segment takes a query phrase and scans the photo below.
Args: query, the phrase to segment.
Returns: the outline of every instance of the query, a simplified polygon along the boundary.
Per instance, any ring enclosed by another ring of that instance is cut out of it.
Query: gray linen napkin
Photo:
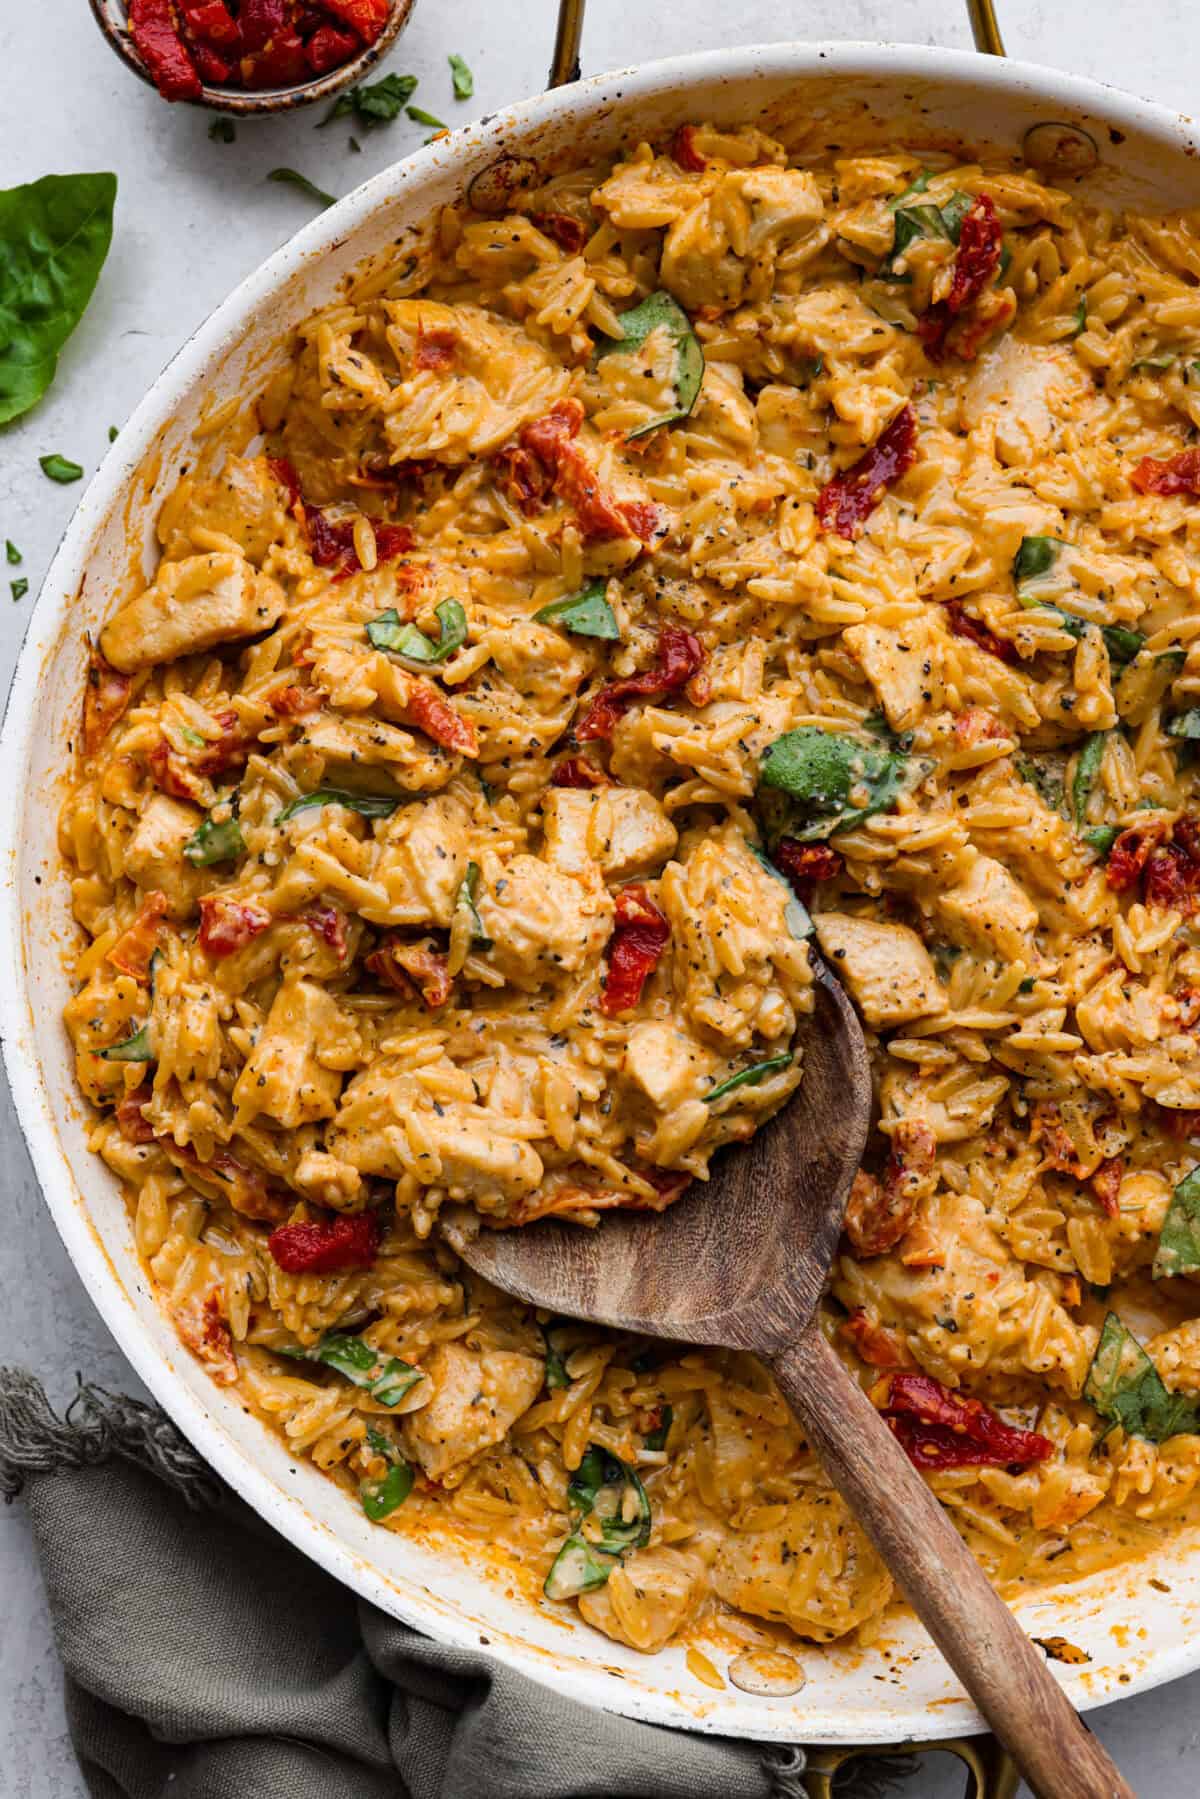
[[[354,1597],[273,1532],[217,1480],[161,1411],[82,1384],[62,1421],[54,1414],[39,1383],[23,1371],[0,1368],[0,1491],[8,1501],[23,1491],[31,1517],[64,1674],[71,1738],[93,1799],[803,1799],[804,1751],[673,1732],[600,1712],[561,1696],[483,1655],[436,1644]],[[875,1791],[879,1771],[861,1770]]]

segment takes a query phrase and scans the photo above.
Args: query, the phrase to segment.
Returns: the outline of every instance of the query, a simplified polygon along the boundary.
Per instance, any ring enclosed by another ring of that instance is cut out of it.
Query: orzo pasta
[[[612,1637],[649,1651],[717,1614],[742,1639],[867,1637],[893,1598],[890,1579],[829,1488],[770,1381],[750,1358],[638,1342],[526,1311],[467,1276],[438,1235],[441,1206],[466,1201],[497,1229],[556,1213],[596,1226],[611,1205],[662,1208],[786,1100],[802,1076],[792,1045],[810,998],[810,931],[862,1010],[878,1074],[879,1126],[852,1195],[826,1325],[1002,1589],[1079,1575],[1143,1549],[1200,1478],[1200,1173],[1200,820],[1194,768],[1200,718],[1200,219],[1097,212],[1018,164],[869,148],[806,162],[761,134],[694,126],[618,162],[551,176],[498,219],[447,206],[303,324],[249,425],[205,440],[162,509],[154,581],[114,611],[92,651],[79,770],[61,824],[84,947],[67,1016],[99,1151],[129,1188],[139,1251],[188,1348],[392,1529],[452,1530],[519,1564]]]

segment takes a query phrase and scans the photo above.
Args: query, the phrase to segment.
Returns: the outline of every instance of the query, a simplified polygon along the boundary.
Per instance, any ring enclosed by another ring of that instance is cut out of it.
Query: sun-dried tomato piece
[[[305,504],[304,514],[313,562],[318,566],[334,570],[332,580],[341,581],[360,571],[362,566],[355,548],[354,535],[355,520],[351,518],[331,520],[321,509]],[[385,564],[415,548],[416,538],[409,527],[372,521],[376,547],[377,565]]]
[[[223,1385],[232,1385],[238,1379],[238,1368],[233,1349],[232,1334],[222,1312],[222,1294],[214,1288],[202,1302],[197,1296],[190,1296],[173,1307],[172,1315],[181,1340],[206,1366],[211,1378]]]
[[[130,976],[142,984],[148,983],[151,961],[161,937],[161,922],[168,909],[167,895],[157,890],[148,894],[137,916],[106,953],[106,960],[120,971]]]
[[[197,40],[219,48],[232,49],[240,45],[241,37],[239,25],[229,12],[222,0],[178,0],[180,12],[188,34]]]
[[[936,1158],[936,1139],[930,1127],[918,1119],[899,1122],[892,1136],[890,1153],[881,1179],[860,1170],[855,1177],[846,1209],[845,1230],[854,1250],[860,1257],[873,1257],[891,1249],[907,1234]]]
[[[838,1334],[851,1343],[861,1360],[871,1366],[887,1371],[912,1366],[912,1358],[899,1335],[875,1319],[863,1308],[857,1308],[840,1324]]]
[[[306,1222],[289,1223],[278,1227],[268,1237],[268,1250],[278,1267],[290,1274],[326,1273],[371,1267],[377,1256],[381,1232],[376,1214],[368,1212]]]
[[[656,646],[656,661],[652,668],[641,673],[605,684],[592,700],[584,716],[574,728],[577,741],[609,740],[617,722],[638,698],[661,698],[682,688],[702,669],[706,660],[706,652],[699,638],[683,627],[667,626],[660,630]]]
[[[955,717],[954,734],[957,747],[970,750],[985,742],[1008,738],[1011,734],[1009,727],[994,713],[986,708],[969,707]]]
[[[1103,1211],[1110,1217],[1116,1217],[1119,1209],[1119,1194],[1125,1170],[1125,1161],[1123,1157],[1111,1157],[1102,1162],[1091,1178],[1090,1184],[1093,1195]]]
[[[210,46],[202,43],[197,43],[191,46],[191,52],[198,73],[204,83],[211,85],[224,85],[230,82],[234,66],[224,58]]]
[[[1194,497],[1200,494],[1200,446],[1183,450],[1165,461],[1147,457],[1142,459],[1130,476],[1131,484],[1138,493],[1163,496],[1186,495]]]
[[[1179,1141],[1200,1140],[1200,1109],[1190,1108],[1170,1108],[1155,1102],[1157,1122],[1169,1136]]]
[[[284,489],[288,496],[289,506],[294,506],[301,501],[301,487],[299,477],[293,464],[288,458],[269,458],[267,467],[276,480]]]
[[[242,902],[223,894],[203,896],[199,902],[201,913],[199,940],[201,947],[210,955],[218,958],[227,956],[243,948],[272,924],[274,916],[263,907],[253,902]]]
[[[452,985],[447,959],[428,939],[416,942],[407,941],[398,933],[389,933],[376,950],[365,958],[365,967],[383,983],[404,994],[411,994],[415,988],[430,1011],[438,1009],[449,999]]]
[[[244,764],[255,742],[254,737],[245,731],[235,711],[228,709],[217,715],[218,736],[208,740],[205,747],[192,758],[192,766],[199,775],[206,777],[218,776]]]
[[[202,1161],[192,1145],[179,1145],[170,1138],[160,1138],[161,1145],[171,1160],[194,1175],[213,1184],[225,1197],[233,1210],[254,1221],[280,1223],[292,1208],[293,1200],[285,1193],[272,1189],[264,1172],[242,1161],[227,1150],[216,1149],[207,1161]]]
[[[271,40],[292,29],[291,6],[288,0],[241,0],[238,19],[242,44],[245,51],[254,52],[264,49]]]
[[[1018,659],[1016,647],[1008,641],[997,637],[983,624],[966,613],[962,601],[952,600],[945,603],[947,622],[952,633],[969,641],[1006,664],[1014,664]]]
[[[785,837],[778,842],[772,856],[775,866],[786,875],[797,895],[806,903],[810,900],[815,884],[839,877],[845,868],[844,856],[827,844],[802,844],[794,839]]]
[[[243,56],[239,65],[242,85],[248,89],[261,89],[295,85],[308,79],[309,70],[303,41],[295,31],[287,30],[274,37],[266,47],[252,56]]]
[[[1143,893],[1147,907],[1178,911],[1188,916],[1196,909],[1197,886],[1200,881],[1200,867],[1180,844],[1172,843],[1153,850],[1146,861],[1143,873]]]
[[[322,9],[347,23],[367,45],[374,43],[387,23],[390,11],[390,0],[321,0]]]
[[[580,221],[568,214],[560,212],[536,212],[529,215],[531,221],[538,230],[555,242],[570,255],[578,254],[582,249],[589,235],[587,227]]]
[[[915,1467],[927,1471],[963,1466],[1024,1467],[1044,1461],[1053,1454],[1054,1444],[1042,1434],[1009,1425],[979,1399],[952,1392],[927,1374],[900,1372],[888,1375],[881,1409]]]
[[[153,1097],[153,1088],[151,1082],[144,1082],[136,1088],[125,1094],[117,1106],[115,1114],[118,1126],[124,1139],[135,1144],[143,1144],[153,1141],[155,1136],[154,1127],[144,1118],[143,1109]]]
[[[1080,1179],[1085,1178],[1085,1165],[1079,1160],[1075,1143],[1062,1122],[1060,1109],[1052,1100],[1037,1100],[1031,1113],[1030,1142],[1042,1146],[1042,1167]]]
[[[330,947],[340,960],[344,960],[347,952],[346,915],[334,905],[319,905],[306,909],[300,916],[313,933]]]
[[[360,47],[359,40],[352,31],[340,29],[328,23],[320,26],[305,42],[305,57],[309,67],[315,74],[322,74],[339,67],[357,54]]]
[[[622,502],[603,487],[589,459],[575,442],[585,414],[579,400],[570,398],[557,402],[548,413],[527,423],[519,433],[517,445],[505,446],[497,455],[507,468],[506,482],[511,495],[527,516],[539,512],[552,492],[573,509],[584,542],[633,537],[646,544],[653,538],[658,524],[658,508],[648,502]]]
[[[850,540],[854,539],[889,487],[913,465],[917,458],[917,418],[911,405],[905,405],[870,448],[852,466],[833,477],[821,490],[815,508],[822,528]]]
[[[552,471],[555,467],[561,446],[577,437],[585,416],[584,407],[579,400],[572,397],[557,401],[548,413],[528,422],[519,433],[520,445],[544,462]]]
[[[470,758],[478,757],[478,739],[473,723],[461,715],[445,696],[430,682],[421,678],[414,678],[404,709],[404,722],[413,725],[446,749]]]
[[[156,785],[164,792],[177,799],[204,804],[204,795],[199,775],[188,759],[173,749],[166,737],[160,736],[147,753],[147,763]]]
[[[1163,839],[1165,826],[1158,821],[1125,830],[1114,842],[1106,866],[1106,882],[1111,891],[1122,892],[1132,887],[1140,876],[1151,853]]]
[[[95,755],[113,726],[127,709],[133,686],[133,677],[112,667],[98,649],[93,648],[90,656],[84,692],[82,730],[84,751],[89,757]]]
[[[617,892],[614,929],[608,948],[608,962],[600,1004],[605,1015],[616,1016],[638,1004],[645,984],[664,952],[670,933],[668,920],[650,898],[644,886],[636,883]]]
[[[685,124],[678,127],[671,140],[670,154],[679,167],[685,171],[699,173],[704,171],[708,165],[707,159],[695,147],[696,126],[689,124]]]
[[[558,788],[582,790],[590,790],[612,785],[612,779],[604,770],[587,757],[567,757],[556,765],[551,778],[551,784]]]
[[[129,32],[135,48],[160,95],[168,101],[198,99],[201,94],[201,81],[179,30],[170,0],[130,0],[128,11]]]
[[[426,331],[423,325],[419,323],[413,357],[413,366],[415,370],[441,371],[454,365],[458,342],[457,334],[453,330],[437,328]]]
[[[315,686],[303,687],[290,683],[275,690],[267,696],[266,703],[270,713],[279,718],[292,718],[302,716],[320,709],[327,697],[323,689]]]
[[[1002,229],[994,204],[988,195],[981,193],[963,218],[951,275],[951,286],[945,298],[928,309],[918,321],[918,334],[931,361],[941,361],[948,347],[954,348],[963,360],[972,360],[982,340],[999,321],[991,319],[981,321],[981,329],[965,331],[953,346],[948,346],[947,340],[954,321],[981,297],[996,273],[1002,256]]]

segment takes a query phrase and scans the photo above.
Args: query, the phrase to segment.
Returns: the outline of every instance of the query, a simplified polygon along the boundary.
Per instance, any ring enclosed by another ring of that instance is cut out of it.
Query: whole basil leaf
[[[1195,1433],[1199,1421],[1197,1401],[1168,1391],[1149,1356],[1115,1312],[1107,1315],[1083,1389],[1083,1397],[1111,1424],[1119,1424],[1127,1433],[1158,1443],[1183,1432]]]
[[[633,441],[662,426],[680,421],[690,415],[700,391],[705,365],[703,351],[686,314],[671,294],[660,290],[620,316],[622,338],[607,341],[597,350],[597,359],[611,353],[632,353],[638,351],[655,330],[665,329],[674,346],[675,358],[674,384],[675,402],[673,407],[627,434],[627,441]]]
[[[607,581],[602,579],[591,581],[577,593],[547,604],[534,614],[535,621],[548,624],[556,624],[577,635],[612,641],[620,640],[620,630],[614,613],[606,598]]]
[[[111,242],[117,178],[112,172],[51,176],[0,192],[0,424],[24,414],[46,391],[54,377],[59,352],[79,322],[92,295]]]
[[[853,737],[806,725],[785,734],[769,745],[760,762],[758,795],[773,841],[786,834],[802,842],[822,839],[852,828],[873,813],[888,809],[916,776],[925,772],[927,764],[913,762],[901,752],[863,744]],[[851,792],[860,787],[867,791],[864,803],[851,803]],[[791,803],[780,806],[777,796],[783,795]]]
[[[1200,1167],[1190,1172],[1175,1186],[1170,1203],[1162,1224],[1152,1271],[1154,1279],[1168,1278],[1200,1271]]]

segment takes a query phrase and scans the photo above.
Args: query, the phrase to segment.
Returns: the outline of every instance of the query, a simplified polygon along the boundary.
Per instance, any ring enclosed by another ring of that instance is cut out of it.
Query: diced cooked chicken
[[[585,874],[592,863],[598,863],[607,876],[620,880],[657,869],[674,852],[679,836],[659,801],[646,791],[623,788],[591,790],[551,789],[543,803],[546,855],[556,868],[572,874]]]
[[[433,1392],[427,1404],[402,1418],[400,1428],[408,1454],[419,1463],[425,1475],[451,1488],[461,1481],[472,1458],[499,1442],[538,1396],[544,1377],[544,1362],[524,1353],[495,1349],[479,1352],[454,1341],[437,1345],[422,1364]]]
[[[820,946],[857,1002],[869,1026],[885,1028],[944,1011],[948,1002],[930,957],[916,932],[903,925],[832,912],[819,914],[814,921]]]
[[[1023,468],[1048,450],[1059,428],[1057,423],[1086,392],[1088,379],[1075,357],[1053,347],[1029,344],[1007,333],[979,359],[964,392],[961,407],[962,422],[971,431],[986,421],[994,424],[996,449],[999,459],[1009,466]]]
[[[705,1077],[711,1073],[714,1064],[713,1057],[695,1040],[667,1021],[648,1021],[635,1025],[630,1031],[623,1058],[623,1072],[638,1085],[658,1110],[671,1110],[688,1099],[700,1098],[708,1085]]]
[[[356,1029],[342,1013],[333,995],[326,988],[299,978],[286,979],[276,995],[262,1031],[236,1082],[233,1094],[240,1129],[261,1113],[288,1129],[335,1114],[341,1087],[341,1074],[355,1065],[361,1048]]]
[[[881,1610],[892,1596],[892,1577],[836,1493],[812,1488],[787,1506],[783,1521],[769,1530],[734,1533],[722,1546],[713,1569],[713,1588],[730,1604],[753,1615],[786,1623],[800,1636],[820,1643],[835,1640]]]
[[[723,309],[740,303],[746,291],[749,275],[757,265],[769,284],[775,251],[783,242],[805,235],[823,218],[824,206],[816,180],[808,171],[760,168],[731,171],[722,176],[713,192],[674,220],[664,240],[660,271],[663,284],[689,310],[712,304]]]
[[[263,632],[277,623],[287,605],[284,592],[274,580],[256,570],[243,556],[232,552],[213,552],[160,563],[154,582],[135,599],[122,606],[100,632],[100,649],[112,666],[126,673],[201,652]]]
[[[871,684],[893,730],[903,732],[914,727],[940,701],[941,669],[943,641],[926,618],[911,616],[900,622],[882,624],[873,620],[845,629],[842,643],[859,664]]]
[[[478,907],[484,933],[492,942],[488,960],[512,985],[531,990],[563,975],[579,972],[589,960],[597,959],[612,930],[613,900],[598,878],[589,884],[531,855],[519,855],[490,874],[479,892]]]
[[[982,953],[1011,960],[1036,958],[1033,934],[1039,924],[1038,911],[1026,893],[1000,862],[982,854],[977,857],[964,881],[935,896],[935,912],[951,938]]]
[[[419,1120],[409,1120],[410,1139],[420,1145],[412,1170],[423,1183],[447,1188],[453,1200],[470,1200],[480,1211],[505,1215],[512,1205],[536,1190],[544,1175],[543,1161],[529,1143],[504,1131],[505,1118],[479,1106],[421,1114]]]
[[[211,539],[224,536],[238,545],[247,559],[259,565],[273,544],[282,539],[285,519],[285,493],[263,457],[248,459],[230,455],[220,475],[210,478],[185,477],[166,498],[159,516],[157,530],[166,560],[175,561],[192,553],[221,547]]]
[[[627,1556],[623,1564],[614,1568],[606,1585],[580,1597],[578,1609],[587,1622],[611,1638],[647,1654],[656,1652],[689,1623],[706,1591],[705,1566],[700,1555],[665,1546],[641,1549]]]
[[[146,891],[160,890],[166,894],[170,916],[179,922],[193,911],[198,897],[206,885],[204,873],[192,867],[183,857],[183,846],[193,835],[202,822],[203,814],[196,808],[163,794],[154,794],[146,804],[125,849],[125,871]]]
[[[385,888],[389,897],[386,916],[375,921],[395,926],[451,924],[457,895],[469,863],[468,816],[464,803],[449,795],[402,807],[393,815],[384,832],[373,879]]]

